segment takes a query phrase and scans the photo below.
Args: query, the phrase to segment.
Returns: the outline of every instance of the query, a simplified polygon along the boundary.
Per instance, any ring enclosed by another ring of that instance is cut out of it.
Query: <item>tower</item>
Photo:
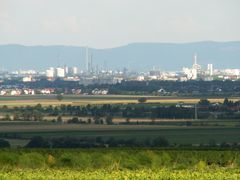
[[[197,72],[197,74],[200,74],[201,72],[201,67],[198,63],[197,65],[197,55],[195,52],[194,57],[194,62],[192,68],[193,70],[194,68]]]
[[[88,73],[92,73],[93,71],[93,57],[92,53],[89,53],[89,50],[87,46],[86,48],[86,72]]]
[[[90,57],[90,62],[89,69],[90,67],[90,72],[93,73],[93,54],[91,52]]]
[[[197,53],[195,53],[194,56],[194,65],[197,65]]]
[[[87,46],[86,49],[86,72],[89,72],[89,51]]]

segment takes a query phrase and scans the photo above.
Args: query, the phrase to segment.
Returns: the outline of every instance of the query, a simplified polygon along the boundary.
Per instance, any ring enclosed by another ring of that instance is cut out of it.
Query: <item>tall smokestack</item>
[[[197,62],[197,53],[195,53],[194,56],[194,63],[196,66]]]
[[[89,51],[87,46],[86,49],[86,71],[89,72]]]

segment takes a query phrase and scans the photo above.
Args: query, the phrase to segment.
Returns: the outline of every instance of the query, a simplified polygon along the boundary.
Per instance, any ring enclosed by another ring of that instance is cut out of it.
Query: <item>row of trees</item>
[[[86,117],[91,117],[99,119],[100,118],[107,117],[107,122],[110,117],[134,118],[140,117],[141,118],[187,118],[189,119],[194,117],[194,109],[184,108],[172,106],[166,107],[168,106],[156,107],[143,107],[145,106],[138,107],[130,106],[132,105],[126,106],[120,106],[122,105],[116,106],[107,105],[99,106],[82,106],[84,107],[76,106],[67,106],[63,105],[60,107],[52,107],[50,106],[46,108],[36,109],[36,107],[28,107],[12,109],[5,111],[6,115],[3,120],[20,120],[39,121],[43,120],[45,116],[53,116],[57,117],[62,116]],[[76,122],[76,119],[71,120]],[[9,116],[12,115],[12,117]]]
[[[56,138],[46,139],[42,137],[33,137],[30,141],[26,146],[28,148],[83,148],[104,147],[166,147],[170,146],[168,140],[163,137],[157,137],[150,139],[143,140],[129,139],[118,139],[111,137],[106,139],[100,138],[102,137],[90,138],[89,137],[79,138],[66,137]]]
[[[8,120],[19,120],[42,121],[47,116],[59,117],[68,116],[75,117],[68,120],[73,123],[81,123],[81,119],[78,119],[78,117],[93,117],[95,124],[112,124],[112,117],[133,118],[149,118],[153,119],[157,118],[182,119],[190,119],[194,118],[195,114],[195,106],[189,107],[171,105],[151,104],[143,104],[146,100],[146,98],[142,98],[140,104],[116,105],[112,105],[108,104],[100,105],[73,106],[72,105],[50,106],[44,107],[39,104],[35,106],[30,106],[10,108],[4,106],[0,108],[0,112],[6,116],[1,119]],[[203,99],[198,103],[197,108],[199,118],[239,118],[240,103],[239,101],[235,102],[231,101],[226,98],[223,104],[211,104],[208,99]]]
[[[192,144],[170,144],[168,140],[165,138],[161,136],[156,137],[139,139],[131,138],[122,139],[111,137],[106,138],[98,137],[84,137],[80,138],[68,137],[60,137],[48,138],[44,138],[40,136],[35,136],[37,137],[32,137],[29,142],[25,147],[28,148],[95,148],[102,147],[100,148],[117,147],[192,147]],[[210,139],[208,143],[200,144],[199,143],[199,147],[208,147],[206,148],[212,147],[235,148],[239,149],[240,148],[240,144],[238,143],[228,143],[224,142],[220,143],[216,143],[214,140]],[[4,139],[0,139],[0,148],[9,148],[12,146],[11,145],[8,141]],[[194,147],[196,146],[195,144]]]

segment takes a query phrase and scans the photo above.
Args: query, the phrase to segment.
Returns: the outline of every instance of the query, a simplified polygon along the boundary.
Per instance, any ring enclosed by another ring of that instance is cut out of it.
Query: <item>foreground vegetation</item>
[[[30,150],[26,149],[12,150],[4,150],[0,150],[0,179],[85,179],[240,179],[240,151],[218,150],[174,150],[152,149],[92,149],[88,150],[78,149],[73,150],[59,149],[40,149]]]
[[[194,150],[189,150],[161,149],[157,148],[153,149],[147,148],[148,149],[140,148],[136,149],[124,148],[95,149],[33,149],[3,150],[0,151],[0,168],[5,170],[18,169],[39,169],[48,168],[52,169],[61,168],[68,168],[82,170],[95,170],[99,169],[112,170],[127,170],[156,169],[156,170],[165,168],[176,170],[182,169],[195,170],[193,169],[224,168],[231,169],[240,167],[240,152],[236,150],[202,150],[198,149]]]
[[[168,169],[156,170],[150,170],[148,169],[132,171],[127,170],[121,171],[107,171],[103,170],[89,171],[78,171],[69,169],[55,170],[44,169],[36,170],[19,170],[11,172],[8,171],[0,172],[0,179],[19,180],[24,179],[29,180],[36,179],[40,180],[53,179],[63,180],[68,179],[82,179],[101,180],[124,179],[130,179],[134,180],[143,179],[171,179],[186,180],[191,179],[206,180],[210,179],[214,180],[219,179],[240,179],[240,174],[239,176],[240,171],[236,169],[232,170],[228,170],[223,168],[211,170],[177,170],[173,171]]]

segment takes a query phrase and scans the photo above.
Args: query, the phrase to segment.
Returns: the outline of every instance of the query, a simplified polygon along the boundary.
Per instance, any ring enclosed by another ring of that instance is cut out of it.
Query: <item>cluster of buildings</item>
[[[197,62],[197,55],[195,55],[194,58],[194,63],[192,67],[190,68],[183,68],[183,71],[182,71],[185,76],[185,80],[198,80],[198,79],[207,81],[218,80],[236,80],[240,79],[240,69],[225,69],[221,70],[215,69],[214,68],[213,64],[207,64],[207,66],[208,67],[204,68],[200,65]]]
[[[92,94],[95,95],[107,95],[108,94],[108,90],[106,89],[99,89],[95,88],[97,89],[92,90]]]
[[[38,94],[39,95],[47,95],[56,94],[56,89],[54,88],[48,88],[38,89],[24,88],[12,86],[11,88],[10,86],[8,87],[0,86],[0,96],[12,96],[29,95],[34,95]],[[95,95],[107,95],[109,91],[107,90],[109,89],[99,89],[95,88],[89,93],[83,92],[82,89],[71,89],[71,90],[67,92],[67,94],[80,95],[80,94],[85,95],[90,95],[88,94]]]
[[[79,70],[78,67],[70,67],[66,66],[60,67],[51,67],[44,71],[26,70],[15,71],[10,73],[5,73],[2,77],[0,73],[0,83],[4,79],[16,79],[22,78],[22,82],[29,82],[38,81],[39,79],[46,78],[50,81],[57,79],[61,79],[65,81],[76,81],[80,83],[85,85],[94,84],[114,84],[119,83],[124,80],[129,81],[139,81],[154,80],[177,81],[200,80],[208,81],[217,80],[236,80],[240,79],[240,69],[228,69],[220,70],[214,69],[213,64],[208,64],[204,67],[198,63],[197,54],[195,54],[193,59],[194,63],[193,63],[192,67],[185,67],[180,71],[162,71],[154,69],[147,72],[142,72],[130,71],[125,68],[122,70],[98,70],[98,68],[94,68],[92,57],[87,48],[86,51],[86,65],[85,70]]]
[[[1,88],[0,91],[0,96],[12,96],[29,95],[33,95],[37,94],[48,95],[52,94],[56,91],[55,90],[51,88],[37,89],[21,88]]]
[[[214,71],[213,68],[213,64],[209,64],[207,65],[207,69],[203,69],[201,65],[197,63],[197,54],[195,54],[194,57],[194,62],[191,68],[188,68],[184,67],[183,69],[183,73],[185,76],[185,80],[196,80],[200,78],[204,80],[213,80]],[[181,78],[184,80],[184,77]]]
[[[76,67],[71,67],[66,66],[62,67],[58,67],[56,68],[50,67],[50,68],[46,70],[46,76],[48,79],[61,78],[69,77],[73,77],[77,76],[78,72],[78,68]]]
[[[240,69],[226,69],[222,70],[214,69],[214,68],[213,64],[209,64],[205,67],[197,63],[197,54],[195,54],[194,57],[194,62],[192,66],[193,67],[183,67],[182,71],[168,72],[163,72],[159,70],[152,70],[147,73],[141,73],[143,74],[137,76],[136,79],[137,81],[152,80],[159,80],[178,81],[199,80],[209,81],[216,80],[239,80],[240,78]]]

